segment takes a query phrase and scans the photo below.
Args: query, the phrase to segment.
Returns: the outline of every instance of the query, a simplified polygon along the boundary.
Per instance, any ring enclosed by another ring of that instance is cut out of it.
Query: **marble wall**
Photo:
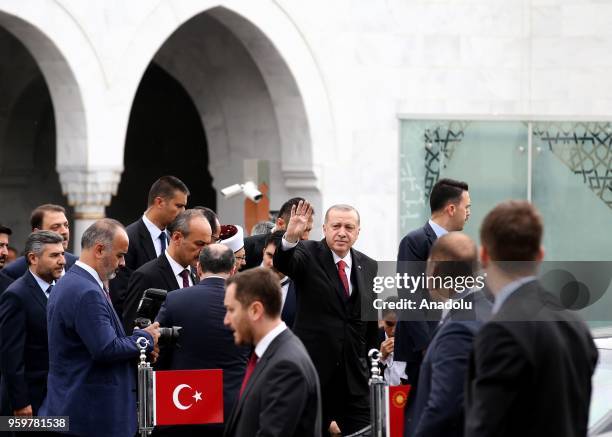
[[[181,27],[202,13],[218,21],[243,49],[225,54],[243,52],[243,60],[225,64],[235,66],[239,82],[253,84],[249,91],[240,94],[234,104],[252,109],[253,96],[266,103],[265,113],[221,105],[213,129],[238,123],[264,126],[254,141],[253,131],[240,133],[233,128],[225,134],[231,139],[231,169],[225,174],[238,174],[242,158],[281,156],[272,163],[272,190],[287,196],[304,194],[315,199],[318,210],[338,202],[354,204],[362,214],[362,231],[357,247],[379,259],[394,259],[399,239],[398,191],[399,118],[527,118],[608,119],[612,118],[612,83],[609,79],[612,43],[612,4],[599,0],[313,0],[306,2],[295,0],[164,0],[156,2],[145,0],[92,2],[81,0],[0,0],[0,25],[21,40],[39,64],[53,100],[57,123],[58,169],[64,190],[84,219],[102,213],[122,170],[123,145],[129,112],[138,83],[149,62],[157,56],[170,64],[180,59],[187,89],[193,88],[195,103],[202,103],[202,118],[207,125],[203,94],[228,101],[239,84],[228,90],[214,80],[204,94],[206,82],[189,79],[200,68],[193,47],[218,54],[221,42],[205,32],[190,32],[191,38],[173,49],[182,54],[160,50]],[[239,206],[227,206],[219,199],[220,210],[225,212],[224,221],[241,221]],[[272,207],[277,208],[282,200],[274,198]]]

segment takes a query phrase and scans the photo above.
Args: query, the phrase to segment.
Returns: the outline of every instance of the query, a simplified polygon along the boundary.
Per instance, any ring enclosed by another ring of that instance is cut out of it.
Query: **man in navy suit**
[[[490,317],[492,305],[480,289],[466,290],[457,287],[441,289],[430,289],[431,301],[461,303],[463,307],[443,311],[442,319],[434,332],[421,366],[417,388],[410,405],[409,420],[406,430],[410,436],[429,437],[463,437],[464,417],[464,386],[470,354],[472,350],[474,337],[484,322]],[[427,266],[428,275],[432,277],[453,278],[457,284],[464,284],[456,278],[474,277],[474,270],[477,260],[477,249],[475,244],[466,234],[454,232],[442,236],[433,244]]]
[[[11,229],[7,227],[0,224],[0,294],[14,281],[11,277],[5,274],[2,270],[6,263],[8,258],[9,237],[12,233]]]
[[[64,255],[66,263],[64,272],[72,267],[72,266],[78,258],[67,251],[69,245],[70,235],[69,223],[66,217],[65,209],[61,205],[45,204],[36,208],[32,211],[30,219],[32,232],[46,230],[54,232],[62,236],[64,249],[65,251]],[[20,256],[13,262],[9,264],[2,270],[6,275],[15,280],[21,277],[28,269],[27,262],[24,256]]]
[[[147,207],[141,218],[127,226],[126,230],[130,243],[128,250],[125,256],[125,266],[118,271],[117,275],[110,283],[110,293],[116,312],[122,315],[130,276],[133,272],[146,263],[158,257],[165,252],[168,245],[169,236],[166,228],[186,207],[188,197],[190,193],[186,185],[179,179],[173,176],[163,176],[152,184],[148,194]]]
[[[113,278],[118,268],[123,265],[129,242],[128,237],[122,225],[114,219],[101,219],[92,224],[83,234],[81,245],[82,249],[80,258],[56,285],[51,293],[47,309],[49,349],[49,370],[47,386],[47,395],[39,412],[41,416],[70,416],[70,433],[79,436],[98,436],[133,437],[137,428],[136,407],[136,386],[134,364],[140,354],[136,342],[141,337],[146,338],[155,360],[157,342],[159,335],[159,326],[156,322],[143,330],[137,330],[130,336],[126,336],[118,316],[114,310],[104,283]]]
[[[237,398],[247,362],[250,349],[234,345],[232,331],[224,325],[225,309],[223,303],[225,291],[225,281],[233,272],[235,259],[231,249],[221,244],[214,244],[203,248],[199,258],[199,270],[200,282],[196,285],[169,294],[160,311],[157,320],[161,326],[182,326],[179,346],[162,350],[158,366],[160,370],[223,369],[223,384],[224,418],[226,422]],[[223,425],[188,426],[170,427],[158,435],[174,435],[187,436],[192,435],[221,436],[223,431]]]
[[[397,260],[397,269],[399,273],[407,273],[412,276],[418,276],[424,271],[425,263],[428,258],[430,249],[436,239],[449,232],[462,230],[469,217],[471,204],[467,183],[448,179],[440,179],[433,187],[429,197],[431,213],[431,217],[425,225],[407,234],[400,242]],[[406,362],[406,372],[408,383],[412,385],[414,389],[418,381],[418,375],[423,356],[431,337],[431,332],[438,322],[429,320],[428,313],[418,314],[414,310],[411,314],[411,320],[399,321],[396,328],[394,350],[396,360]],[[400,293],[400,297],[420,300],[428,295],[425,290],[419,290],[413,295],[405,296]]]
[[[281,282],[282,304],[281,318],[289,328],[292,328],[294,323],[296,310],[296,296],[295,285],[292,280],[281,272],[274,268],[273,258],[276,251],[281,242],[285,231],[281,230],[267,235],[263,250],[263,260],[261,264],[262,267],[272,269],[278,276]]]
[[[139,304],[145,290],[149,288],[157,288],[169,291],[189,287],[197,283],[197,276],[192,266],[197,264],[199,255],[202,248],[211,243],[212,231],[208,221],[199,210],[190,209],[180,213],[168,227],[170,238],[169,246],[161,256],[145,264],[132,273],[129,283],[124,306],[123,321],[126,332],[131,332]]]
[[[25,251],[29,269],[22,277],[13,282],[0,298],[0,367],[2,374],[2,381],[0,391],[1,415],[30,416],[36,415],[45,396],[48,367],[47,326],[46,310],[49,294],[56,280],[60,278],[65,264],[64,255],[63,238],[58,234],[48,231],[31,233],[26,242]]]

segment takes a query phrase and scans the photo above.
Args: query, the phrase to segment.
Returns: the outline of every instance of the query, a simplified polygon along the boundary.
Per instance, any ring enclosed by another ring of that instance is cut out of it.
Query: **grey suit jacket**
[[[317,373],[301,341],[288,328],[274,339],[258,362],[226,425],[224,436],[246,437],[259,435],[288,437],[293,436],[320,437],[322,426],[320,386]]]

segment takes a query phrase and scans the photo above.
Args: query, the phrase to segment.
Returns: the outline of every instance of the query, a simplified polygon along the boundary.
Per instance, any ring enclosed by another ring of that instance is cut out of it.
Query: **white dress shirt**
[[[182,271],[186,268],[176,262],[169,254],[166,249],[165,255],[169,263],[174,274],[176,280],[178,284],[179,288],[183,288],[183,279],[181,275]],[[188,276],[189,286],[193,285],[191,274],[191,267],[189,265],[186,269],[188,270],[190,274]]]
[[[99,276],[96,270],[94,269],[90,266],[84,263],[79,260],[78,260],[74,263],[85,270],[90,274],[91,274],[98,284],[102,290],[103,291],[105,290],[103,282]]]
[[[159,237],[164,230],[160,230],[157,226],[146,217],[146,214],[143,214],[142,219],[145,225],[151,236],[157,257],[159,257],[162,251],[161,241]],[[168,245],[166,243],[166,248]],[[165,241],[168,243],[168,240]]]
[[[351,282],[351,278],[352,260],[350,250],[344,258],[340,258],[335,252],[331,251],[337,271],[338,269],[337,263],[342,259],[345,263],[345,267],[344,269],[348,280],[349,288],[349,295],[352,295],[353,286]],[[283,235],[281,246],[282,250],[288,250],[294,248],[298,243],[292,243],[286,240]]]
[[[48,291],[49,287],[55,285],[55,281],[54,280],[51,284],[41,278],[35,273],[31,270],[29,270],[32,275],[36,281],[43,293],[47,298],[48,299],[50,295]]]
[[[260,340],[256,346],[254,351],[257,356],[258,361],[262,357],[265,352],[274,339],[284,331],[288,328],[285,323],[281,321],[277,326],[270,331]]]
[[[386,365],[384,372],[384,378],[390,386],[402,385],[401,378],[405,376],[406,362],[400,361],[394,361],[394,352],[391,352],[385,360],[381,358],[380,362]],[[389,339],[385,332],[385,340]]]
[[[437,238],[439,238],[444,235],[448,233],[448,231],[436,223],[431,220],[428,221],[429,224],[432,228]]]

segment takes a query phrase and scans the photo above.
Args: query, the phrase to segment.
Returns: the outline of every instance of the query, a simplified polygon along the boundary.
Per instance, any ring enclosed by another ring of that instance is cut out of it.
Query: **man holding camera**
[[[202,214],[200,210],[190,209],[180,213],[168,227],[170,235],[170,242],[165,252],[157,258],[146,263],[135,271],[130,278],[124,306],[123,321],[126,332],[130,332],[133,328],[139,303],[145,290],[149,288],[157,288],[169,291],[190,287],[197,282],[197,278],[191,266],[196,264],[201,250],[207,245],[211,243],[212,237],[212,232],[209,222]]]
[[[223,304],[226,279],[231,276],[234,266],[234,255],[231,249],[221,243],[204,247],[199,258],[199,273],[200,281],[197,285],[170,293],[160,310],[157,320],[161,326],[181,326],[180,347],[170,347],[162,351],[158,365],[158,370],[223,369],[223,379],[224,421],[227,421],[232,408],[236,401],[245,370],[249,352],[248,348],[235,346],[231,330],[224,326],[225,309]],[[169,427],[157,435],[173,435],[188,436],[192,435],[221,436],[223,432],[223,425],[206,425],[202,426],[191,426]]]
[[[114,219],[102,219],[97,221],[84,232],[81,243],[82,249],[80,258],[55,287],[50,295],[47,309],[49,349],[49,371],[47,385],[47,395],[38,414],[42,416],[69,416],[71,435],[133,437],[137,429],[136,406],[136,383],[133,370],[134,362],[140,353],[136,341],[143,336],[148,342],[148,351],[153,353],[153,360],[157,355],[155,349],[159,335],[159,325],[155,323],[143,330],[137,330],[130,336],[126,336],[120,321],[111,303],[109,294],[104,284],[115,276],[117,269],[125,264],[124,257],[130,241],[122,225]]]

